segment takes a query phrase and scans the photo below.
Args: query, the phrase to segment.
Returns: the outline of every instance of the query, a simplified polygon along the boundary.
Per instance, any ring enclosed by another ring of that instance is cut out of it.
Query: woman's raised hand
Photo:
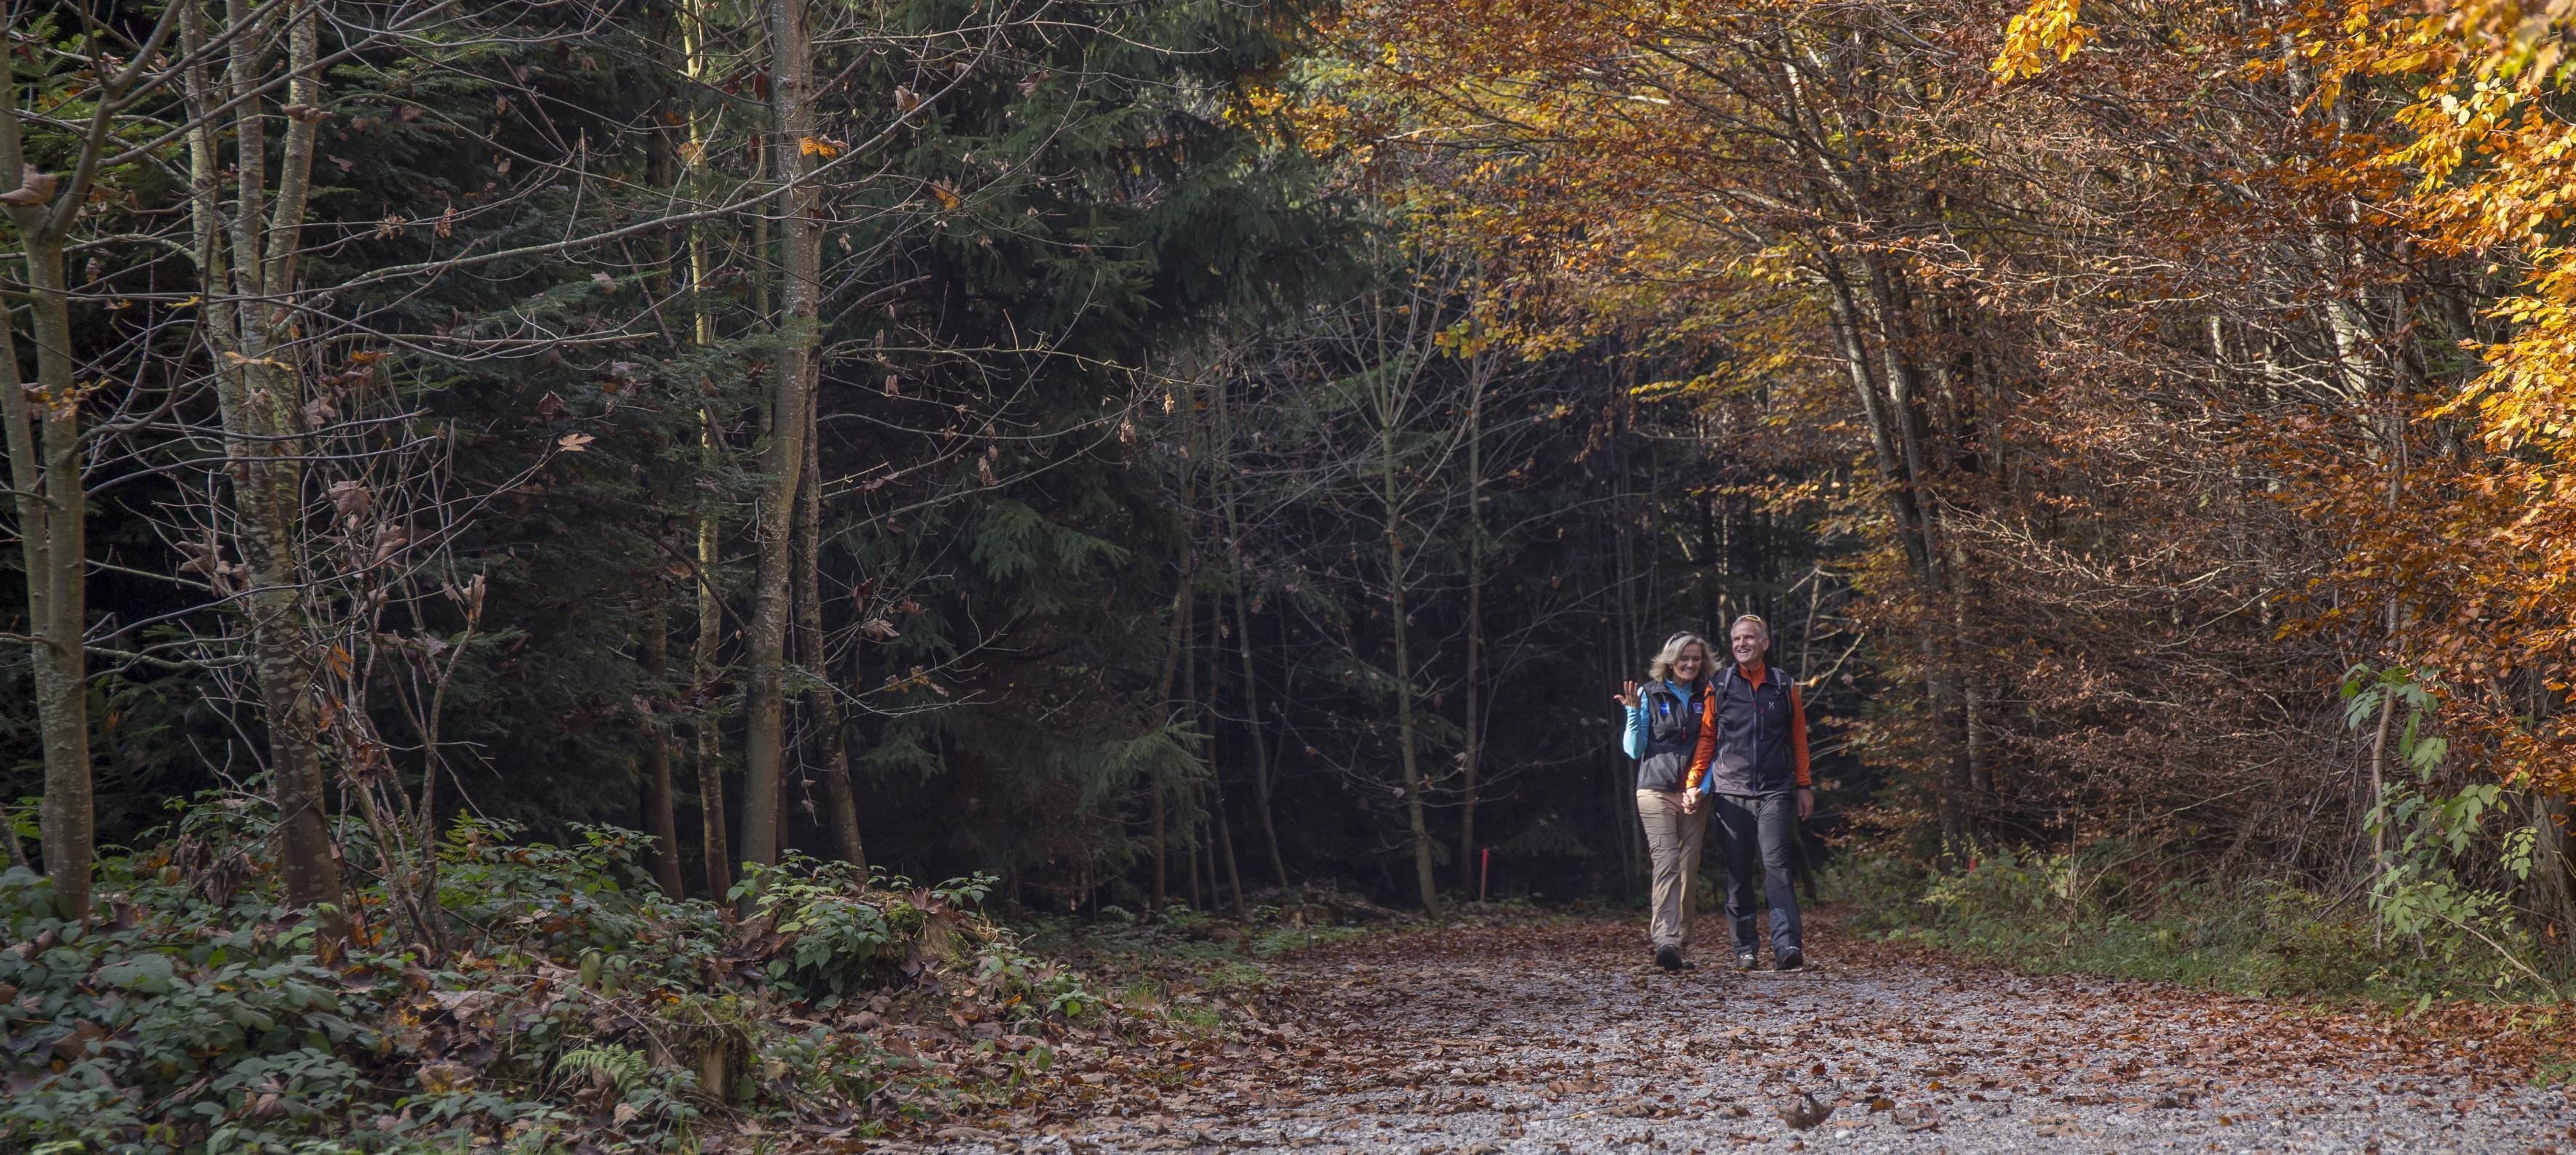
[[[1639,707],[1640,701],[1637,682],[1631,680],[1623,682],[1622,691],[1616,696],[1616,700],[1626,708],[1634,709]]]

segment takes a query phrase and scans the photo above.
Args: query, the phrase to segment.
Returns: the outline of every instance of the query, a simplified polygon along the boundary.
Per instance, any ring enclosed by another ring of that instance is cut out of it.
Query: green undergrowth
[[[1108,905],[1089,918],[1042,916],[1015,922],[1027,950],[1062,960],[1107,986],[1122,1009],[1155,1016],[1174,1027],[1202,1035],[1222,1034],[1245,1017],[1261,1018],[1260,1006],[1274,986],[1272,964],[1300,950],[1354,940],[1365,935],[1420,925],[1421,920],[1327,888],[1308,887],[1252,893],[1241,915],[1196,910],[1176,901],[1160,912],[1139,913]]]
[[[1848,860],[1823,879],[1828,898],[1846,908],[1846,925],[1864,935],[1991,958],[2034,973],[2074,973],[2168,982],[2250,995],[2311,1001],[2360,1001],[2410,1013],[2457,1001],[2555,1008],[2576,988],[2576,979],[2508,916],[2431,933],[2391,934],[2364,909],[2277,882],[2226,887],[2191,881],[2144,882],[2124,868],[2121,848],[2103,845],[2072,854],[1986,853],[1965,870],[1935,871],[1889,855]]]
[[[747,882],[753,913],[663,895],[636,864],[642,840],[622,830],[589,829],[573,845],[527,845],[493,824],[461,823],[439,843],[438,945],[398,931],[380,891],[350,892],[351,942],[281,903],[253,808],[204,803],[182,813],[166,843],[104,860],[89,918],[63,919],[48,881],[20,867],[0,877],[0,1150],[58,1155],[99,1152],[602,1152],[702,1150],[714,1137],[826,1128],[855,1139],[1026,1096],[1025,1082],[1050,1063],[1052,1039],[1117,1018],[1111,999],[1076,971],[1032,954],[1013,933],[974,912],[989,878],[926,887],[796,858]]]

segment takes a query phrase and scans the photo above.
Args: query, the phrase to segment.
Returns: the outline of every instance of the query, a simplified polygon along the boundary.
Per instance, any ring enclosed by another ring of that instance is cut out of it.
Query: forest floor
[[[1160,1070],[1139,1070],[1136,1055],[1067,1053],[1064,1109],[946,1130],[928,1149],[961,1152],[1307,1149],[1315,1151],[1497,1153],[1605,1150],[2022,1151],[2576,1151],[2576,1108],[2562,1071],[2544,1071],[2529,1047],[2360,1015],[2133,982],[2028,975],[1953,957],[1840,935],[1830,917],[1811,919],[1808,970],[1736,972],[1723,961],[1721,919],[1701,919],[1699,969],[1671,976],[1649,968],[1640,926],[1594,918],[1392,931],[1302,950],[1272,963],[1251,1022],[1225,1044],[1164,1053]],[[1831,1114],[1806,1128],[1791,1124],[1803,1093]]]

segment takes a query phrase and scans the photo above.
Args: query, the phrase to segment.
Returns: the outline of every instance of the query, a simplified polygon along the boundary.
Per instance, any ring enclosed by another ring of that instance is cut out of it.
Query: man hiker
[[[1766,622],[1750,614],[1737,619],[1728,633],[1732,664],[1715,678],[1706,697],[1696,748],[1685,781],[1684,807],[1695,810],[1704,794],[1724,835],[1730,879],[1727,906],[1738,970],[1757,966],[1753,856],[1758,845],[1771,921],[1773,964],[1781,971],[1795,970],[1804,965],[1800,914],[1792,883],[1791,860],[1799,822],[1811,815],[1813,802],[1803,704],[1790,674],[1765,662],[1770,639]]]

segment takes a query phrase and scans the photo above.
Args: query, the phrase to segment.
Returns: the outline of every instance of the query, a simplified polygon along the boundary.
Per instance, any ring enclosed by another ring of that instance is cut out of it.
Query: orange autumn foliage
[[[2070,2],[1756,0],[1710,8],[1533,0],[1377,0],[1342,9],[1343,67],[1325,87],[1344,156],[1390,172],[1386,196],[1437,200],[1524,280],[1530,332],[1622,332],[1710,367],[1657,385],[1659,402],[1720,409],[1757,396],[1768,413],[1719,450],[1759,461],[1793,428],[1843,487],[1780,485],[1825,532],[1859,535],[1849,567],[1889,707],[1857,728],[1871,756],[1905,768],[1895,816],[1952,837],[2124,836],[2266,857],[2325,882],[2352,878],[2374,767],[2369,735],[2348,732],[2334,691],[2350,666],[2419,665],[2446,684],[2454,773],[2570,789],[2561,725],[2576,538],[2576,487],[2564,481],[2576,278],[2546,240],[2561,218],[2567,148],[2537,103],[2558,92],[2560,17],[2536,27],[2530,5],[2305,4],[2285,11],[2193,2],[2139,10]]]
[[[2425,397],[2406,416],[2425,446],[2403,517],[2373,521],[2328,499],[2321,510],[2355,536],[2351,565],[2404,609],[2404,653],[2445,681],[2452,720],[2478,736],[2496,774],[2562,795],[2576,792],[2576,734],[2564,709],[2576,645],[2576,250],[2566,242],[2571,196],[2576,196],[2576,129],[2564,116],[2576,64],[2569,56],[2576,4],[2470,0],[2444,5],[2353,5],[2331,26],[2320,18],[2298,28],[2327,85],[2401,85],[2412,99],[2394,114],[2392,140],[2371,163],[2411,182],[2391,210],[2426,251],[2484,263],[2500,289],[2484,309],[2494,331],[2463,345],[2479,359],[2479,372]],[[2454,421],[2467,426],[2447,447],[2437,443]]]

